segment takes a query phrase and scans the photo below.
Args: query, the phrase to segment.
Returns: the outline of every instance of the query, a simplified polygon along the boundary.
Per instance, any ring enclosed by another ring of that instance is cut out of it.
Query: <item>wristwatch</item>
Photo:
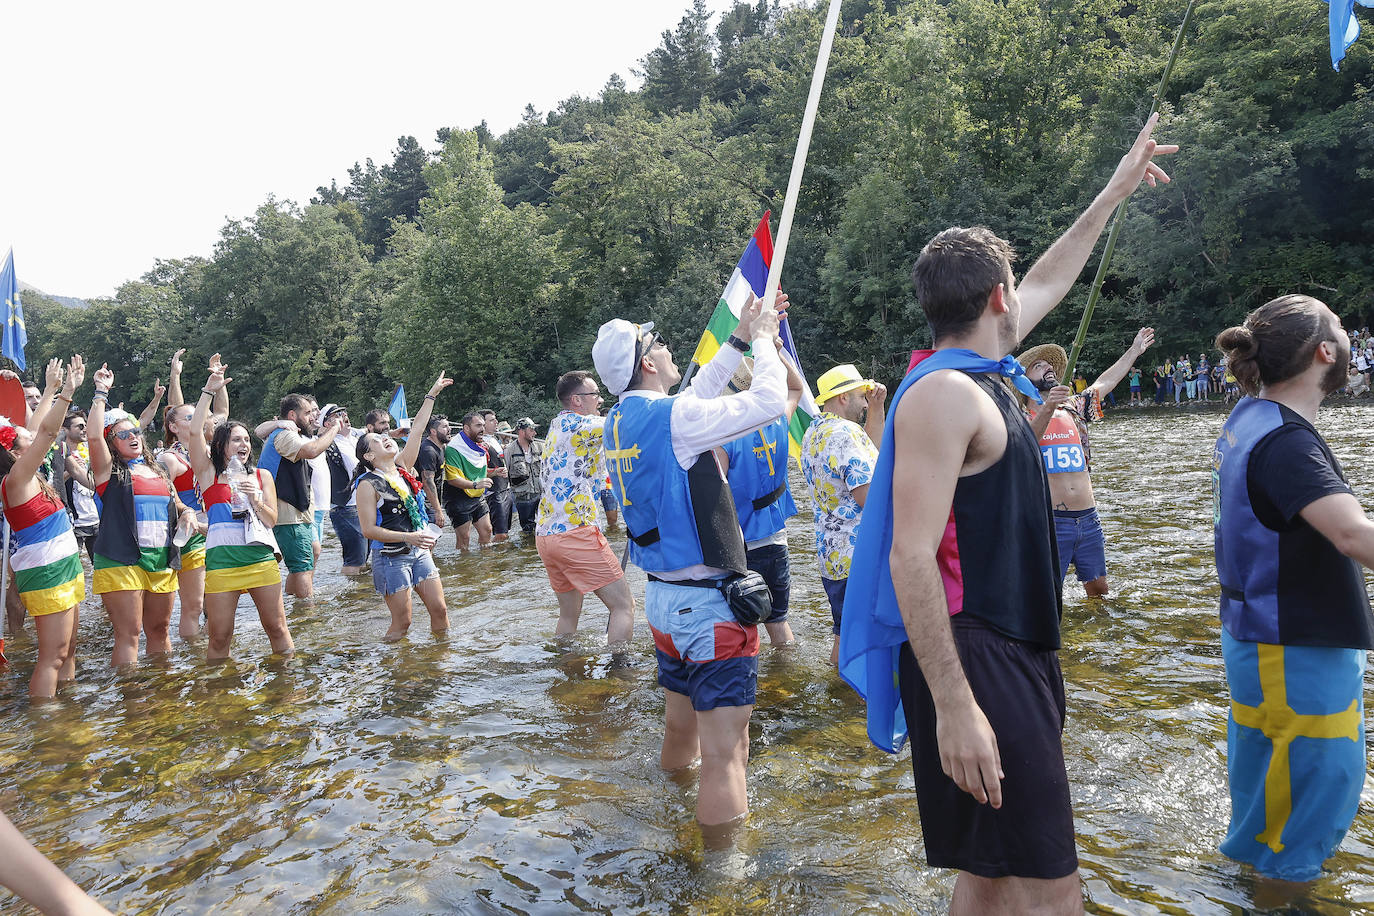
[[[750,348],[750,343],[741,339],[732,333],[727,340],[727,344],[731,346],[742,353],[747,353]]]

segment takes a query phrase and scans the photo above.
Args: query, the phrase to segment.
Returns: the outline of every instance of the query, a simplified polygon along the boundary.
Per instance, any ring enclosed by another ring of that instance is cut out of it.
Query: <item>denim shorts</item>
[[[412,547],[404,554],[393,556],[383,555],[379,546],[372,549],[372,575],[374,587],[380,595],[387,596],[412,587],[424,580],[438,576],[438,571],[429,550]]]
[[[1074,565],[1079,582],[1087,582],[1106,576],[1105,543],[1096,507],[1084,510],[1056,510],[1054,514],[1060,566],[1061,580],[1066,576],[1070,561]]]
[[[747,568],[760,574],[768,586],[772,600],[773,614],[767,623],[780,623],[787,619],[790,595],[790,569],[788,547],[784,544],[769,544],[747,551]]]

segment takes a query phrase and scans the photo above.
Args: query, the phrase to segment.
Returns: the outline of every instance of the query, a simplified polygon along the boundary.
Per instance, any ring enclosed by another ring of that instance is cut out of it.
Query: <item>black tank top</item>
[[[963,594],[962,612],[982,621],[999,633],[1049,649],[1059,649],[1062,589],[1048,482],[1038,443],[1023,412],[1000,379],[970,373],[976,384],[990,395],[1000,412],[1007,430],[1006,452],[994,465],[975,475],[958,479],[952,505]]]

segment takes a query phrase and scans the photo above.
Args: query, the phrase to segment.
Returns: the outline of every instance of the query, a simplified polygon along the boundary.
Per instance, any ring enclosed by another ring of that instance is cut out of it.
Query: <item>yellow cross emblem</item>
[[[622,416],[620,412],[616,410],[612,431],[615,449],[605,448],[606,457],[611,460],[615,469],[620,487],[621,496],[626,507],[632,505],[626,492],[623,477],[624,473],[633,473],[633,460],[641,456],[641,451],[637,444],[627,448],[622,447],[619,432],[619,426]]]
[[[774,475],[775,471],[772,456],[776,441],[770,443],[765,437],[761,429],[758,433],[760,445],[753,447],[752,450],[756,456],[766,458],[768,466],[768,472],[770,477]]]
[[[1259,730],[1274,744],[1265,780],[1266,828],[1255,838],[1276,853],[1283,851],[1282,833],[1292,809],[1289,753],[1291,742],[1297,737],[1359,740],[1360,718],[1357,699],[1343,712],[1323,715],[1305,715],[1296,713],[1287,702],[1283,646],[1259,643],[1257,647],[1259,673],[1263,699],[1258,708],[1232,701],[1231,715],[1238,724]]]

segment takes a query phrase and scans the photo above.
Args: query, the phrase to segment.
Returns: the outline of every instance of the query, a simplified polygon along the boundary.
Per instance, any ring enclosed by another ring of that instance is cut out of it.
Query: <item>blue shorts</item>
[[[620,505],[613,492],[607,489],[600,494],[600,499],[603,509],[607,513],[618,513],[620,509]]]
[[[754,705],[756,694],[759,645],[757,627],[738,624],[720,591],[714,588],[678,585],[651,579],[645,586],[645,615],[653,635],[658,666],[658,684],[668,690],[689,697],[695,710],[706,711],[720,707]]]
[[[421,581],[439,576],[430,551],[412,547],[404,554],[393,556],[382,555],[380,548],[374,546],[372,553],[372,575],[374,587],[380,595],[387,596],[406,589],[412,588]]]
[[[787,619],[790,595],[790,569],[788,547],[784,544],[773,544],[759,547],[747,551],[747,568],[760,574],[765,581],[771,594],[773,613],[767,623],[780,623]]]
[[[313,543],[322,543],[324,534],[324,520],[327,514],[327,510],[321,509],[315,509],[313,515],[311,539]]]
[[[1070,562],[1074,564],[1077,577],[1080,582],[1087,582],[1106,576],[1105,543],[1096,507],[1084,510],[1055,510],[1054,514],[1060,566],[1061,580],[1066,576]]]
[[[839,635],[848,578],[837,580],[828,579],[822,576],[821,581],[829,601],[831,609],[833,626],[832,631],[834,635]]]

